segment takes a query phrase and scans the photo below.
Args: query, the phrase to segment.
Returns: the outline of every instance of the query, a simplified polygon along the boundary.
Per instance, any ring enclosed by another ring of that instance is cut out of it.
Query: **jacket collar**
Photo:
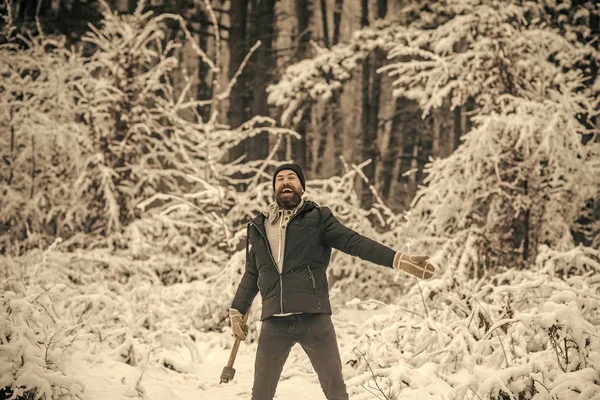
[[[303,200],[295,212],[295,214],[304,213],[309,211],[320,206],[318,204],[310,200]],[[254,224],[264,229],[264,224],[269,214],[265,213],[271,206],[270,204],[266,209],[251,220]]]
[[[275,222],[284,214],[285,210],[280,207],[277,203],[273,203],[265,208],[262,213],[271,224]],[[293,215],[297,214],[303,207],[305,203],[305,199],[301,199],[299,204],[293,211]]]

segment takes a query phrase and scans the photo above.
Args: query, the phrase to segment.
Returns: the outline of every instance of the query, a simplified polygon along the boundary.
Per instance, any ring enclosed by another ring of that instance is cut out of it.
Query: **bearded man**
[[[283,164],[277,168],[273,176],[273,188],[276,202],[268,206],[266,210],[251,221],[248,227],[247,252],[245,271],[235,295],[229,313],[232,330],[236,337],[245,340],[247,331],[242,319],[259,291],[262,298],[261,329],[256,357],[252,400],[269,400],[273,399],[284,364],[294,344],[299,343],[308,356],[317,375],[327,400],[347,400],[348,396],[342,374],[342,366],[334,328],[330,317],[332,312],[328,292],[327,271],[332,248],[382,266],[403,270],[419,278],[431,278],[435,269],[428,261],[428,256],[411,256],[391,249],[352,230],[339,222],[328,207],[322,207],[311,201],[304,200],[305,180],[301,167],[296,164]]]

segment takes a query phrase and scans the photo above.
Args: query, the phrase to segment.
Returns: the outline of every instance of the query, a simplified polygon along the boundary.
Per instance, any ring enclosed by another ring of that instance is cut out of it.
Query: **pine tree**
[[[433,241],[448,240],[455,256],[464,255],[462,265],[521,266],[535,262],[540,244],[565,251],[573,245],[572,230],[586,202],[598,195],[600,184],[600,171],[596,162],[600,150],[596,141],[588,139],[598,133],[592,122],[598,112],[597,92],[586,80],[581,67],[591,60],[600,60],[600,54],[576,35],[564,35],[550,24],[546,10],[540,5],[528,3],[520,5],[502,1],[482,2],[448,2],[440,4],[454,17],[430,29],[413,27],[405,31],[404,36],[389,55],[398,61],[382,69],[395,77],[395,94],[417,100],[425,115],[448,99],[455,108],[473,99],[477,107],[472,116],[473,129],[464,136],[458,150],[446,159],[434,160],[427,169],[426,186],[416,194],[408,225],[415,233]]]

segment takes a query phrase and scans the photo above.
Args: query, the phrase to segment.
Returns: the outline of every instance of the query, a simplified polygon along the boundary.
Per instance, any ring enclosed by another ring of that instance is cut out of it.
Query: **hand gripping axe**
[[[233,380],[235,374],[235,370],[233,366],[238,350],[241,340],[235,336],[235,339],[228,362],[226,366],[224,367],[220,377],[220,383],[227,383]],[[247,311],[242,320],[243,322],[243,326],[242,328],[246,326],[250,311],[250,306]]]

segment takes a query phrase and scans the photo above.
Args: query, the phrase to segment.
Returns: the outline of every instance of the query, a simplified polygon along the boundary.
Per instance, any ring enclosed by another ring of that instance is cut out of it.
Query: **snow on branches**
[[[316,99],[329,97],[336,90],[341,90],[359,61],[375,48],[381,49],[388,55],[388,63],[378,71],[394,78],[394,95],[416,100],[425,116],[435,109],[449,104],[452,108],[470,103],[476,106],[470,114],[473,130],[464,135],[457,151],[445,160],[434,160],[426,169],[426,186],[417,193],[407,225],[399,229],[422,236],[411,244],[414,250],[430,253],[445,246],[445,255],[461,253],[462,262],[480,266],[511,265],[534,261],[540,244],[565,248],[573,243],[570,231],[583,233],[589,243],[598,243],[598,224],[582,226],[578,222],[598,199],[600,170],[597,120],[599,115],[598,77],[591,72],[591,65],[600,63],[600,52],[589,43],[591,32],[586,27],[593,15],[600,15],[600,8],[592,2],[583,2],[570,8],[553,3],[469,0],[465,1],[448,0],[440,2],[423,1],[411,4],[402,12],[403,23],[380,22],[356,33],[350,42],[328,49],[317,49],[315,57],[288,67],[280,81],[270,88],[270,103],[284,107],[283,121],[301,114],[303,108]]]
[[[70,229],[79,223],[70,183],[74,182],[81,168],[81,155],[85,149],[84,139],[86,128],[77,122],[78,109],[73,100],[77,86],[86,74],[82,61],[65,48],[64,39],[16,36],[12,42],[0,45],[0,71],[2,75],[0,101],[0,150],[3,166],[0,170],[0,190],[2,194],[0,213],[0,232],[12,232],[13,239],[29,237],[32,243],[52,241],[46,238]],[[5,247],[10,240],[4,234],[0,239],[0,248]]]
[[[0,176],[0,189],[3,193],[0,221],[3,233],[0,248],[5,249],[14,243],[27,242],[32,246],[48,244],[55,235],[71,239],[64,244],[71,247],[90,244],[88,235],[107,237],[107,244],[121,249],[134,240],[140,253],[148,242],[162,243],[165,249],[200,255],[200,248],[215,247],[219,243],[230,251],[236,246],[231,240],[245,218],[264,205],[262,179],[267,168],[275,164],[271,156],[266,160],[247,162],[243,159],[229,161],[229,150],[263,131],[279,138],[289,135],[297,137],[295,132],[277,127],[272,118],[257,116],[235,130],[219,122],[219,112],[246,63],[223,89],[216,78],[212,99],[197,99],[192,89],[194,81],[181,72],[177,52],[182,43],[167,39],[165,21],[173,20],[179,23],[193,50],[215,75],[222,73],[218,44],[213,60],[196,45],[179,15],[143,13],[143,1],[132,15],[118,15],[103,2],[103,19],[98,27],[92,26],[83,39],[85,51],[66,48],[64,38],[50,39],[42,35],[32,38],[12,37],[0,48],[3,79],[0,97],[2,126],[0,141],[3,161],[8,165]],[[172,83],[174,73],[183,75],[184,87],[177,87]],[[251,189],[237,196],[241,184],[250,185]]]
[[[429,281],[415,287],[386,313],[367,320],[353,346],[346,346],[344,357],[352,368],[347,383],[357,399],[369,397],[361,389],[388,399],[434,398],[465,399],[484,399],[526,398],[562,400],[591,398],[600,391],[597,372],[600,367],[600,336],[597,328],[600,316],[599,280],[590,273],[565,279],[555,277],[552,271],[540,269],[534,272],[509,270],[482,279],[463,282],[454,278],[451,286],[445,286],[438,280]]]
[[[73,344],[77,338],[76,333],[78,325],[56,310],[66,288],[64,284],[46,282],[44,284],[37,280],[35,274],[39,271],[45,269],[46,255],[40,261],[21,270],[16,263],[0,263],[0,275],[2,279],[0,286],[0,393],[7,398],[53,398],[80,399],[84,390],[83,383],[68,374],[66,368],[66,363],[75,350]]]
[[[463,142],[455,152],[446,159],[436,160],[427,167],[426,185],[417,193],[410,215],[411,222],[423,238],[444,237],[464,250],[468,243],[479,253],[473,260],[478,265],[486,260],[489,267],[521,258],[534,262],[538,245],[544,244],[563,251],[573,245],[572,229],[587,201],[597,195],[600,185],[598,163],[594,161],[600,154],[598,146],[594,143],[582,144],[582,136],[589,132],[576,118],[585,109],[578,104],[580,99],[556,92],[551,94],[542,102],[526,101],[517,97],[505,95],[499,98],[500,111],[487,115],[479,115],[473,118],[475,128],[463,137]],[[520,254],[509,254],[516,249]]]
[[[371,52],[377,48],[388,51],[392,48],[397,36],[403,29],[396,25],[392,25],[384,21],[377,21],[373,27],[368,27],[355,33],[349,43],[335,45],[331,50],[319,47],[316,43],[312,43],[316,53],[312,58],[306,59],[287,67],[279,81],[268,88],[268,103],[283,107],[281,119],[283,125],[301,118],[303,110],[312,103],[320,99],[329,99],[335,91],[342,91],[344,83],[350,79],[354,70],[361,65],[361,61]]]
[[[432,6],[438,14],[450,15],[433,27],[426,26],[419,20],[396,36],[396,42],[389,52],[390,63],[380,71],[396,78],[393,83],[396,96],[403,96],[416,100],[426,116],[433,108],[442,107],[443,100],[449,98],[453,107],[462,105],[470,98],[474,98],[479,108],[478,113],[487,114],[498,109],[499,97],[506,94],[532,101],[542,101],[550,91],[571,92],[582,88],[582,67],[587,64],[585,57],[600,60],[600,52],[583,40],[570,36],[565,37],[559,29],[553,27],[553,19],[543,6],[532,2],[520,4],[508,1],[458,1],[448,0]],[[596,108],[590,107],[588,111],[593,114]]]
[[[426,168],[427,178],[414,200],[409,223],[432,245],[431,238],[442,237],[459,245],[445,251],[467,255],[455,265],[470,263],[476,271],[478,266],[515,265],[534,262],[541,243],[563,251],[573,245],[572,230],[587,203],[598,195],[600,184],[598,130],[593,121],[598,115],[598,100],[576,66],[586,55],[593,54],[600,60],[599,53],[586,44],[563,38],[558,32],[539,21],[542,12],[534,6],[523,6],[499,2],[468,4],[449,2],[457,16],[434,28],[407,31],[407,37],[390,52],[390,56],[400,60],[382,69],[397,77],[394,83],[397,94],[417,100],[426,114],[449,97],[454,106],[463,105],[470,97],[477,105],[472,117],[473,129],[462,137],[462,145],[446,159],[434,160]]]

